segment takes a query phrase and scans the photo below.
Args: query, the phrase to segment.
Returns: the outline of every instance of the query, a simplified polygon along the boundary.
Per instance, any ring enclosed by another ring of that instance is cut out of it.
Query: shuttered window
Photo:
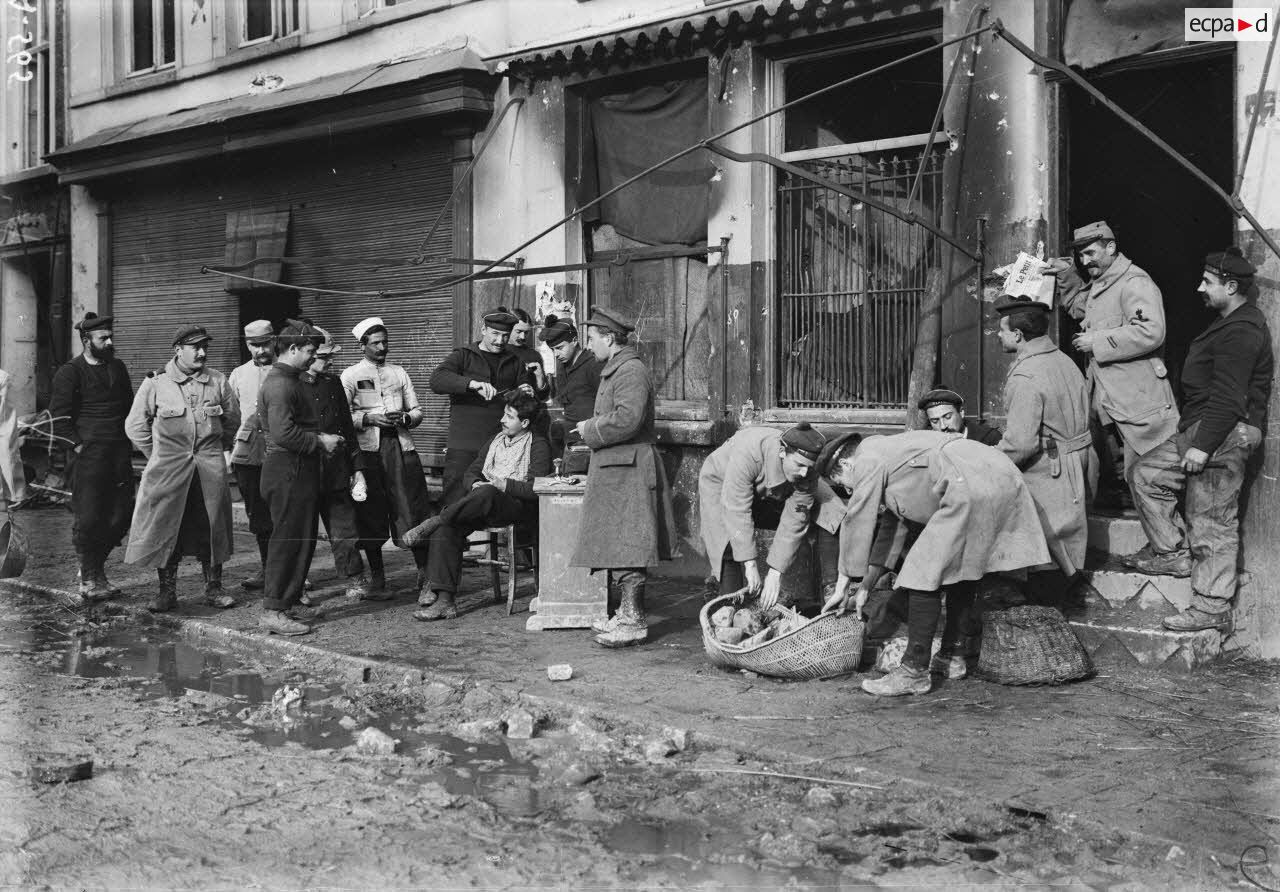
[[[187,320],[205,324],[215,339],[209,354],[210,365],[227,373],[239,363],[240,301],[253,305],[253,294],[228,294],[223,276],[199,273],[202,265],[220,265],[226,257],[228,214],[259,214],[289,209],[288,255],[328,262],[322,266],[285,265],[285,283],[348,290],[408,290],[450,274],[451,222],[447,215],[426,253],[439,257],[416,266],[391,265],[415,254],[452,188],[451,143],[404,128],[395,129],[235,156],[144,176],[119,178],[99,189],[112,205],[113,310],[117,327],[117,352],[139,381],[144,372],[168,360],[173,329]],[[299,311],[333,333],[343,348],[335,364],[341,370],[362,356],[350,329],[365,316],[381,315],[390,330],[391,360],[406,367],[426,412],[426,420],[413,434],[426,464],[439,463],[448,427],[448,399],[428,393],[429,375],[452,347],[452,292],[445,290],[408,298],[349,297],[300,292]]]

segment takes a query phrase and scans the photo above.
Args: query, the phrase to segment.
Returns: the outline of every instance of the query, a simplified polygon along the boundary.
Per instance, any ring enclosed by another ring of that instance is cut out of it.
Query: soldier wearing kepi
[[[1262,439],[1274,366],[1271,337],[1264,315],[1250,299],[1256,270],[1235,247],[1208,255],[1198,292],[1219,317],[1192,342],[1182,373],[1184,407],[1176,439],[1186,477],[1186,516],[1191,556],[1192,604],[1185,610],[1164,620],[1166,629],[1185,632],[1213,629],[1228,631],[1231,627],[1231,609],[1236,592],[1239,543],[1238,504],[1247,459]]]
[[[362,547],[368,560],[371,577],[370,592],[385,592],[385,573],[381,547],[389,537],[400,546],[403,534],[432,514],[423,468],[409,431],[421,424],[424,416],[411,379],[404,368],[386,360],[389,351],[388,330],[380,317],[367,317],[351,330],[361,344],[365,356],[340,374],[364,459],[367,498],[356,504]],[[425,593],[427,556],[424,546],[412,549],[418,573],[417,588],[419,598]]]
[[[599,634],[594,641],[606,647],[625,647],[648,639],[644,600],[648,566],[671,558],[675,532],[670,490],[656,444],[654,390],[649,370],[628,340],[636,326],[613,308],[596,307],[584,325],[588,333],[587,347],[604,363],[593,417],[579,423],[573,430],[592,451],[591,470],[587,479],[576,549],[570,565],[608,571],[611,583],[616,586],[619,606],[614,616],[592,626]]]
[[[1148,274],[1119,252],[1113,231],[1101,220],[1075,230],[1072,248],[1078,253],[1091,281],[1081,280],[1070,257],[1051,261],[1046,271],[1056,276],[1058,301],[1075,318],[1081,320],[1082,331],[1072,340],[1075,348],[1089,357],[1088,376],[1093,412],[1102,426],[1114,424],[1124,444],[1124,476],[1149,545],[1125,561],[1146,572],[1186,576],[1191,568],[1184,525],[1177,512],[1177,498],[1183,484],[1176,451],[1170,439],[1177,429],[1179,417],[1161,354],[1166,328],[1161,292]]]
[[[303,321],[289,320],[278,335],[278,355],[259,396],[260,415],[267,443],[263,466],[263,495],[271,509],[272,531],[265,570],[264,610],[258,626],[269,633],[296,635],[308,633],[311,628],[285,614],[301,601],[305,579],[316,545],[319,506],[322,487],[322,455],[331,454],[343,443],[341,435],[319,432],[319,414],[300,380],[301,373],[313,363],[317,347],[323,338],[315,327]]]
[[[1003,395],[1007,427],[997,446],[1022,470],[1024,479],[1039,513],[1052,557],[1067,579],[1081,582],[1088,537],[1086,513],[1097,481],[1098,470],[1089,423],[1089,401],[1086,381],[1076,366],[1047,335],[1049,306],[1029,299],[1008,298],[995,305],[1000,317],[999,339],[1005,352],[1017,354],[1008,371]]]
[[[319,516],[325,527],[337,570],[348,579],[346,597],[353,600],[386,600],[393,596],[385,591],[373,591],[359,552],[359,533],[355,502],[350,494],[352,490],[368,492],[364,472],[366,453],[360,448],[343,385],[337,375],[328,371],[334,355],[342,350],[327,331],[316,326],[315,330],[322,339],[317,347],[313,363],[298,376],[303,389],[311,400],[316,414],[319,434],[338,434],[342,439],[340,447],[330,454],[321,453],[321,483],[318,507]],[[310,594],[305,590],[299,600],[303,606],[313,607]]]
[[[816,502],[835,498],[827,483],[819,478],[814,467],[827,440],[807,423],[799,423],[785,432],[767,427],[749,427],[739,431],[706,458],[699,473],[699,509],[702,539],[722,596],[746,588],[752,596],[759,595],[763,606],[772,606],[779,598],[782,574],[789,569],[808,534]],[[758,519],[763,527],[777,529],[767,557],[767,572],[762,578],[757,561],[755,534]]]
[[[72,536],[79,562],[79,594],[85,601],[96,601],[119,594],[106,578],[104,567],[109,552],[120,543],[128,526],[133,505],[133,475],[130,457],[132,448],[124,428],[134,395],[125,364],[114,356],[114,319],[89,312],[75,327],[79,330],[84,352],[59,368],[53,379],[50,410],[56,442],[67,444],[73,523]]]
[[[965,437],[987,445],[994,446],[1000,441],[1001,432],[979,420],[968,421],[964,416],[964,398],[958,393],[943,386],[927,392],[917,403],[917,408],[926,413],[926,419],[931,430],[940,432],[959,433]]]
[[[190,324],[179,327],[173,338],[174,356],[163,368],[147,375],[135,396],[124,427],[131,442],[148,460],[138,490],[125,561],[157,568],[160,590],[149,609],[158,612],[170,610],[177,605],[176,581],[178,564],[184,555],[197,556],[203,569],[205,603],[220,608],[232,607],[237,602],[222,589],[222,565],[233,551],[232,506],[227,478],[231,463],[231,450],[240,419],[236,396],[222,372],[206,367],[206,348],[211,339],[203,325]]]
[[[271,322],[257,319],[244,327],[244,340],[251,357],[249,361],[233,369],[227,379],[235,391],[241,412],[241,421],[232,453],[232,467],[248,518],[250,531],[256,538],[262,566],[240,584],[247,590],[261,590],[263,586],[263,572],[271,530],[270,512],[260,493],[260,476],[266,445],[257,411],[258,394],[275,360],[275,336]]]

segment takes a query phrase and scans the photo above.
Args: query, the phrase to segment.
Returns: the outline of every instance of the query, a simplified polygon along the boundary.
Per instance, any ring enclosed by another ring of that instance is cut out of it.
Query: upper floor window
[[[300,0],[241,0],[242,43],[247,43],[287,36],[300,30]]]
[[[51,4],[39,3],[14,6],[24,14],[21,19],[23,25],[10,38],[11,58],[20,67],[10,75],[11,86],[17,86],[19,90],[17,107],[20,111],[21,124],[15,145],[18,151],[16,160],[19,168],[28,168],[40,165],[44,156],[57,147],[57,132],[58,86],[53,58],[55,19]]]
[[[379,9],[403,5],[412,0],[358,0],[358,15],[363,16]]]
[[[173,65],[176,59],[176,0],[130,0],[131,73],[139,73]]]

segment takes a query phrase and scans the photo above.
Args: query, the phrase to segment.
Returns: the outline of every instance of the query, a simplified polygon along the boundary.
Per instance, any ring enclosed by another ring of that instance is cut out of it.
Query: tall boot
[[[619,593],[619,609],[610,622],[613,627],[595,636],[596,643],[608,648],[618,648],[636,645],[647,640],[647,624],[644,605],[644,598],[648,572],[643,568],[630,568],[610,572]]]
[[[369,546],[365,550],[370,576],[370,592],[386,592],[385,570],[381,546]]]
[[[176,589],[177,577],[177,565],[173,564],[162,568],[158,568],[159,587],[157,593],[148,609],[152,612],[164,612],[174,609],[177,605],[177,593]]]
[[[204,600],[207,605],[223,609],[235,606],[237,602],[231,595],[225,592],[222,585],[222,564],[214,565],[207,561],[201,561],[204,583]]]
[[[268,551],[269,537],[257,536],[257,543],[260,556],[260,565],[255,573],[241,582],[242,588],[252,591],[261,591],[265,585],[265,565]]]

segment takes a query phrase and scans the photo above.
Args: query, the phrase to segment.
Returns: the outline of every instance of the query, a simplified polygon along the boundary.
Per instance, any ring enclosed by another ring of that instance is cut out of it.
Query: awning
[[[57,168],[62,183],[83,182],[126,171],[186,161],[219,154],[423,118],[453,117],[481,127],[492,113],[492,97],[497,81],[473,49],[465,46],[387,61],[352,71],[172,112],[94,133],[50,154],[46,159]]]
[[[867,0],[749,0],[745,2],[708,2],[700,15],[660,19],[637,25],[633,24],[607,31],[596,30],[559,38],[555,43],[525,47],[489,60],[498,72],[519,78],[533,78],[593,69],[602,70],[616,64],[633,64],[650,60],[687,58],[702,50],[718,53],[749,40],[754,42],[841,27],[857,22],[866,22],[880,6]],[[941,0],[923,0],[912,7],[912,14],[942,9]]]

